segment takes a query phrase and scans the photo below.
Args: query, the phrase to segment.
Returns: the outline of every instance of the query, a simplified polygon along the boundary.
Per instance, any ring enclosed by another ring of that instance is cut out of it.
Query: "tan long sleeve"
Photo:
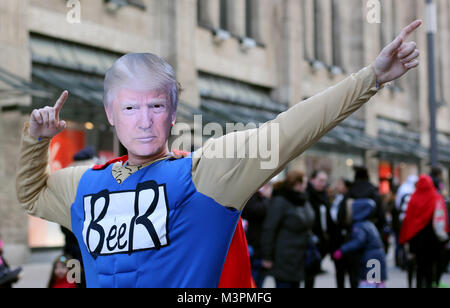
[[[28,132],[28,122],[24,129],[16,179],[16,189],[18,199],[22,206],[30,215],[34,216],[57,223],[71,230],[71,225],[70,208],[75,199],[79,181],[88,167],[75,167],[63,169],[50,174],[48,164],[48,154],[50,139],[41,140],[40,142],[31,137]]]
[[[204,147],[193,153],[193,161],[192,174],[194,183],[198,191],[212,198],[221,205],[242,210],[248,200],[260,187],[283,169],[292,160],[297,157],[364,104],[378,91],[376,87],[376,76],[373,69],[370,65],[357,73],[350,76],[338,84],[315,96],[296,105],[287,111],[281,114],[274,120],[264,124],[257,129],[228,134],[223,137],[209,140]],[[261,155],[254,157],[250,155],[244,157],[238,153],[244,148],[251,148],[260,147],[263,140],[267,140],[267,144],[272,146],[271,152],[275,160],[275,164],[267,164]],[[237,144],[234,150],[234,157],[229,158],[228,154],[218,157],[218,149],[225,149],[221,152],[228,153],[227,144]]]

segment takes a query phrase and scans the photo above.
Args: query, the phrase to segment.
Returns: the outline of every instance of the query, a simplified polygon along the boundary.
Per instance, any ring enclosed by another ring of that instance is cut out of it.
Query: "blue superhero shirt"
[[[191,177],[192,157],[180,159],[168,159],[156,162],[132,174],[120,185],[114,178],[111,171],[112,165],[103,170],[89,170],[81,177],[75,201],[71,209],[72,229],[81,246],[86,276],[87,287],[217,287],[230,242],[240,215],[239,211],[225,207],[197,191]]]

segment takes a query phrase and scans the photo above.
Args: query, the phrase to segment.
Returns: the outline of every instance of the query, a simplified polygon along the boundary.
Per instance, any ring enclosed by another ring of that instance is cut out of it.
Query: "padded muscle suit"
[[[102,170],[94,170],[83,167],[69,168],[48,174],[48,148],[50,140],[37,141],[29,135],[25,126],[17,178],[17,192],[19,200],[29,214],[58,223],[72,230],[76,235],[82,249],[88,287],[217,287],[223,265],[240,213],[248,200],[261,186],[282,170],[285,166],[366,102],[376,93],[376,77],[372,67],[367,67],[325,91],[297,105],[257,129],[230,134],[218,139],[211,139],[200,149],[189,157],[178,159],[169,157],[137,167],[123,166],[121,161],[110,165]],[[271,135],[269,131],[272,123],[279,126],[279,140],[268,140],[268,145],[276,141],[280,148],[278,165],[272,169],[261,168],[262,159],[248,158],[210,158],[213,151],[228,138],[235,138],[241,142],[239,148]]]

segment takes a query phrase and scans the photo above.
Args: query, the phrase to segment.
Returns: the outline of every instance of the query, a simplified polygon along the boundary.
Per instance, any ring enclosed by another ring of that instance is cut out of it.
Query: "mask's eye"
[[[164,112],[166,109],[167,108],[165,103],[156,103],[151,105],[151,110],[152,108],[153,112],[158,113]]]
[[[136,110],[139,107],[133,104],[126,104],[125,106],[124,104],[123,110],[126,112],[132,112]]]

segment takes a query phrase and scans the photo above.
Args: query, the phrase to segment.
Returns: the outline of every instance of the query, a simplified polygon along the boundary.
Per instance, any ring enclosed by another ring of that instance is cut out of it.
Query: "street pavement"
[[[59,255],[60,251],[54,250],[55,251],[36,252],[32,254],[28,263],[22,266],[23,268],[22,279],[15,286],[15,288],[46,288],[49,279],[52,263]],[[389,280],[387,282],[387,288],[407,288],[407,280],[406,273],[402,271],[394,266],[394,259],[392,250],[387,256]],[[334,265],[330,258],[326,257],[322,263],[322,267],[325,273],[318,276],[317,275],[315,287],[318,288],[336,288]],[[267,277],[263,286],[265,288],[275,288],[275,282],[272,277]],[[450,274],[445,274],[442,280],[442,283],[450,286]],[[346,286],[349,287],[349,283],[347,279]]]

